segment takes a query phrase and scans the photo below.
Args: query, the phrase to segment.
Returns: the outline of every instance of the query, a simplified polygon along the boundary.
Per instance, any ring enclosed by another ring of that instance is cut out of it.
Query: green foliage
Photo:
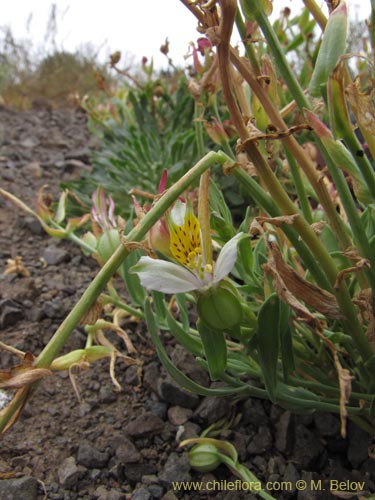
[[[111,116],[100,119],[92,115],[89,126],[93,133],[101,139],[101,148],[92,156],[93,170],[83,178],[85,179],[68,186],[81,195],[89,197],[98,185],[102,185],[107,193],[112,195],[120,212],[125,215],[129,214],[132,202],[129,192],[133,189],[137,189],[154,194],[165,168],[168,172],[168,178],[170,185],[183,175],[198,158],[193,119],[194,113],[194,101],[187,89],[187,82],[184,77],[180,77],[175,88],[172,80],[150,82],[141,90],[135,88],[123,90],[123,95],[114,96],[111,100],[116,110],[116,117]]]

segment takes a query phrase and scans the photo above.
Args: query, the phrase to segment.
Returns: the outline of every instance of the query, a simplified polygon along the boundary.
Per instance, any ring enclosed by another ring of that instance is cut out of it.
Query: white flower
[[[143,286],[149,289],[171,294],[188,292],[195,290],[203,290],[214,286],[229,274],[233,268],[237,257],[237,246],[244,233],[239,233],[224,245],[216,262],[212,265],[206,264],[202,250],[202,246],[199,222],[194,215],[190,206],[178,200],[171,212],[169,224],[170,232],[170,251],[177,262],[170,262],[143,256],[136,265],[131,268],[131,272],[137,273]]]

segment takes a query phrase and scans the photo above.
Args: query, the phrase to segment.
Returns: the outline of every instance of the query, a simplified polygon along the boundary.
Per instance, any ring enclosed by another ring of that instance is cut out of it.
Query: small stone
[[[133,443],[126,437],[122,437],[121,440],[122,440],[121,444],[117,447],[116,452],[116,456],[120,462],[124,464],[131,463],[138,463],[142,461],[142,457],[141,455]]]
[[[285,481],[292,484],[292,491],[295,491],[295,486],[297,481],[299,480],[300,476],[295,466],[290,462],[286,465],[285,470],[283,476],[283,481]]]
[[[176,437],[176,442],[180,442],[186,439],[196,438],[200,436],[201,431],[201,427],[197,424],[189,421],[184,424],[185,425],[180,426],[177,432]]]
[[[275,427],[276,427],[276,433],[275,446],[277,450],[283,453],[288,453],[292,450],[293,446],[294,426],[294,418],[290,411],[285,411],[281,416]]]
[[[248,453],[255,455],[264,453],[271,448],[273,442],[272,435],[268,427],[264,426],[261,426],[258,431],[256,435],[252,438],[250,440],[249,444],[247,448]]]
[[[44,314],[47,318],[54,319],[59,319],[65,316],[65,311],[63,307],[61,307],[61,300],[57,300],[51,301],[48,300],[43,303],[43,306],[41,312],[42,316]]]
[[[160,485],[154,484],[153,484],[148,487],[148,491],[151,493],[152,497],[158,499],[162,497],[163,493],[163,489]]]
[[[181,406],[186,408],[190,408],[195,409],[198,405],[200,400],[198,396],[194,394],[182,389],[167,375],[166,379],[159,379],[158,384],[158,393],[163,400],[175,406]]]
[[[77,454],[77,463],[86,467],[90,469],[97,468],[101,469],[101,468],[105,467],[107,463],[109,458],[107,453],[101,452],[92,446],[88,443],[82,443],[79,447]]]
[[[336,416],[329,413],[318,413],[314,415],[315,426],[323,436],[334,436],[338,434],[340,430],[340,421]]]
[[[58,469],[58,476],[60,485],[64,488],[69,489],[73,487],[77,484],[79,477],[79,471],[74,457],[70,456],[64,460]]]
[[[191,481],[190,466],[187,453],[183,453],[182,455],[178,455],[175,453],[171,453],[168,458],[161,473],[158,475],[160,480],[163,485],[169,486],[173,482],[186,482]]]
[[[145,401],[144,408],[149,411],[163,420],[165,420],[167,415],[167,407],[166,403],[150,398]]]
[[[108,404],[117,401],[118,396],[114,391],[112,388],[107,385],[103,386],[100,387],[99,393],[98,400],[99,398],[99,403],[103,404]]]
[[[126,425],[125,430],[128,435],[132,437],[141,437],[156,434],[161,432],[164,428],[164,423],[162,419],[151,413],[147,412],[137,418]]]
[[[261,400],[254,398],[249,398],[243,403],[242,418],[241,422],[245,425],[252,425],[256,427],[260,425],[264,425],[268,421],[268,417],[265,411]]]
[[[228,399],[222,397],[218,398],[209,396],[204,398],[194,413],[194,416],[196,419],[205,421],[209,425],[224,417],[228,416],[230,411],[230,407]]]
[[[163,496],[161,500],[178,500],[176,496],[173,492],[174,491],[169,490],[169,492],[168,490],[164,496]]]
[[[178,426],[183,424],[189,420],[192,417],[193,413],[191,409],[185,408],[178,406],[173,406],[168,409],[168,416],[169,422],[173,425]]]
[[[157,393],[157,385],[158,381],[160,378],[160,373],[159,366],[157,362],[152,362],[144,367],[143,372],[143,383],[145,387],[150,389],[155,393]]]
[[[68,262],[70,260],[70,256],[68,252],[65,250],[57,247],[53,245],[51,245],[46,248],[43,253],[43,257],[47,264],[50,265],[57,265],[59,264]]]
[[[348,424],[347,432],[349,441],[349,445],[347,455],[349,461],[354,468],[359,468],[362,463],[368,458],[369,436],[366,432],[350,422]]]
[[[8,299],[0,300],[0,329],[4,329],[15,324],[24,318],[24,313],[20,305],[16,302],[12,300]]]
[[[132,500],[148,500],[151,498],[151,494],[147,488],[143,487],[133,491],[132,496]]]
[[[39,220],[35,218],[30,216],[26,216],[22,221],[22,226],[26,228],[32,233],[35,235],[42,235],[44,231],[41,224]]]
[[[201,385],[208,386],[210,381],[207,371],[202,367],[198,364],[194,357],[180,345],[178,343],[173,350],[171,354],[171,358],[174,364],[190,378]]]
[[[139,371],[138,366],[134,365],[132,365],[127,368],[125,372],[125,383],[129,385],[135,386],[139,385],[140,382],[139,377]]]
[[[145,475],[154,474],[157,472],[157,468],[150,463],[143,463],[141,464],[127,464],[125,465],[119,464],[118,469],[118,474],[119,478],[125,478],[129,481],[136,482],[140,482],[142,477]]]
[[[0,496],[1,500],[37,500],[37,495],[38,483],[36,479],[30,476],[25,476],[25,477],[13,479],[5,479],[0,481]]]
[[[308,428],[300,424],[295,427],[294,440],[293,460],[299,468],[307,469],[312,468],[317,463],[318,459],[324,448],[320,441],[317,438]]]

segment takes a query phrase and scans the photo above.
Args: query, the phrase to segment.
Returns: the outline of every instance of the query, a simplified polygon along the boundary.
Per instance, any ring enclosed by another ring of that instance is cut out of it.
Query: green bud
[[[199,296],[197,303],[199,318],[211,328],[215,330],[226,330],[232,328],[241,322],[243,313],[241,303],[235,293],[226,282],[222,282],[218,288],[212,288],[205,293]]]
[[[197,470],[204,473],[209,472],[215,470],[219,466],[221,462],[220,455],[217,449],[214,445],[208,444],[198,444],[191,449],[189,453],[189,462],[192,467]]]
[[[338,6],[334,9],[329,18],[327,23],[313,73],[309,87],[310,94],[315,97],[321,96],[321,87],[327,84],[328,79],[335,67],[339,59],[343,55],[346,46],[347,30],[347,7],[345,1],[341,0]]]
[[[98,240],[98,244],[97,249],[99,255],[106,263],[112,255],[119,246],[120,242],[119,230],[112,228],[114,229],[109,229],[105,230]]]

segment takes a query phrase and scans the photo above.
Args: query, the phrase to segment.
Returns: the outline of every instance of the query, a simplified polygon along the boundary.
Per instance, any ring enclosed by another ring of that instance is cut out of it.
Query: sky
[[[184,64],[183,56],[188,53],[189,42],[196,40],[199,35],[196,30],[196,19],[178,0],[35,0],[2,0],[0,4],[0,27],[10,26],[15,39],[26,38],[31,39],[35,48],[45,45],[45,35],[52,4],[56,4],[57,48],[73,51],[89,42],[95,47],[102,61],[107,60],[110,53],[120,50],[126,60],[138,62],[145,56],[149,59],[153,56],[156,67],[167,67],[167,59],[160,53],[159,48],[168,36],[170,44],[170,56],[175,64]],[[283,7],[303,8],[303,0],[274,0],[274,11],[277,15]],[[346,0],[354,16],[354,4],[361,4],[359,15],[364,18],[370,11],[370,0]]]

